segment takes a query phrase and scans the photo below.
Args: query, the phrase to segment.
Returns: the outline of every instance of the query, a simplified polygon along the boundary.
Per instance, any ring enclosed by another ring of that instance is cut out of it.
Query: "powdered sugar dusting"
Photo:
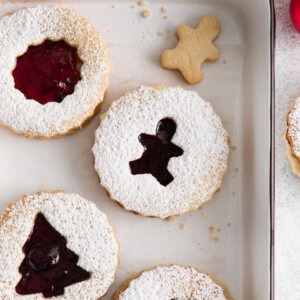
[[[15,287],[22,276],[18,271],[19,266],[24,258],[24,254],[22,248],[28,238],[33,227],[36,215],[41,211],[53,227],[63,235],[67,240],[67,247],[80,256],[78,265],[91,273],[91,278],[85,281],[66,287],[64,295],[58,298],[63,299],[97,299],[106,293],[106,291],[114,279],[115,272],[118,262],[118,245],[113,230],[108,223],[105,215],[97,209],[95,205],[76,194],[68,194],[63,192],[49,193],[44,192],[31,196],[27,196],[13,206],[5,213],[0,217],[0,268],[5,271],[0,273],[0,291],[1,299],[18,299],[33,300],[44,299],[41,293],[27,296],[18,295],[15,291]]]
[[[297,156],[298,159],[300,159],[300,97],[299,96],[294,102],[290,112],[287,117],[288,126],[287,133],[288,138],[291,140],[292,144],[292,148],[293,154]]]
[[[95,168],[101,178],[101,183],[109,192],[112,198],[120,202],[126,209],[135,211],[143,215],[165,218],[169,216],[179,214],[196,209],[202,204],[210,199],[221,184],[222,177],[226,170],[228,153],[227,133],[223,128],[220,119],[213,110],[210,104],[201,99],[197,93],[186,91],[180,87],[160,90],[143,86],[136,90],[128,93],[113,103],[106,116],[96,133],[96,140],[93,150],[95,157]],[[148,174],[134,176],[130,173],[129,162],[140,157],[144,150],[138,140],[140,133],[154,134],[158,122],[165,117],[173,118],[177,124],[177,129],[172,142],[184,150],[183,156],[170,159],[168,169],[175,179],[166,187],[159,184],[155,178]]]
[[[36,137],[50,137],[64,134],[75,128],[80,127],[84,121],[90,117],[99,103],[103,100],[103,96],[108,84],[108,78],[109,68],[106,50],[99,35],[87,20],[79,16],[72,10],[53,5],[40,5],[20,10],[12,15],[4,17],[0,22],[0,37],[1,41],[0,54],[1,67],[0,78],[0,122],[17,132],[27,136]],[[11,73],[15,66],[17,57],[26,52],[28,46],[42,43],[45,39],[56,40],[64,40],[71,45],[77,47],[79,56],[83,62],[81,69],[81,79],[75,87],[74,93],[65,97],[62,103],[53,102],[43,105],[33,100],[27,100],[22,92],[14,88],[14,79]]]
[[[120,300],[130,300],[134,299],[153,300],[187,299],[202,300],[206,299],[215,300],[222,300],[226,299],[223,289],[212,280],[208,275],[201,273],[190,267],[183,267],[175,265],[168,267],[157,267],[152,270],[144,272],[140,277],[131,281],[128,288],[118,296]]]

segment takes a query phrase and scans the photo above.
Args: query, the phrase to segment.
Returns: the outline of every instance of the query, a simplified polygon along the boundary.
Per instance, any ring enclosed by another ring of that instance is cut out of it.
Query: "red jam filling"
[[[170,118],[164,118],[158,122],[155,135],[151,135],[143,133],[139,135],[139,139],[140,143],[144,146],[145,151],[139,159],[129,162],[130,169],[133,175],[142,174],[150,174],[156,178],[161,185],[165,186],[172,182],[174,178],[171,173],[167,170],[168,163],[171,157],[177,157],[182,155],[184,151],[179,147],[171,142],[172,139],[176,131],[176,124],[174,120]]]
[[[42,213],[39,213],[36,218],[33,230],[30,235],[23,248],[23,252],[25,253],[25,257],[20,266],[19,271],[22,276],[16,287],[16,292],[21,295],[26,295],[42,293],[45,298],[64,295],[64,287],[89,279],[91,274],[77,265],[79,256],[66,247],[67,240],[62,235],[51,226]]]
[[[24,54],[18,57],[16,66],[12,73],[15,81],[15,88],[21,91],[27,99],[33,99],[41,104],[45,104],[49,102],[54,102],[61,103],[64,97],[73,93],[76,83],[81,79],[80,70],[82,63],[77,53],[77,49],[69,45],[64,40],[56,41],[45,40],[42,44],[35,46],[30,46]]]

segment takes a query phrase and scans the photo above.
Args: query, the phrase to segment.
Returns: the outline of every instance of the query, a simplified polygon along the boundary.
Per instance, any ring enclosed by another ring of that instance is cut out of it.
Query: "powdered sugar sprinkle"
[[[0,54],[1,67],[0,78],[0,122],[13,130],[26,136],[46,138],[65,134],[75,128],[80,127],[85,120],[92,116],[98,104],[103,100],[103,96],[108,84],[108,78],[109,68],[106,50],[99,35],[87,20],[79,16],[72,10],[53,5],[39,5],[34,7],[19,10],[12,15],[4,17],[0,22],[0,37],[1,41]],[[26,52],[28,46],[40,44],[46,39],[55,40],[64,40],[72,46],[77,47],[79,56],[83,62],[81,69],[81,80],[76,84],[74,93],[65,97],[62,103],[53,102],[42,105],[33,100],[27,100],[22,92],[14,88],[14,79],[11,73],[15,66],[17,57]]]
[[[300,129],[299,131],[300,125],[300,98],[297,98],[293,103],[290,113],[289,113],[287,118],[288,124],[287,134],[293,145],[292,149],[294,156],[295,154],[299,160],[300,158]]]
[[[195,92],[190,92],[178,87],[159,90],[144,86],[136,90],[128,93],[113,103],[96,133],[96,140],[93,150],[95,157],[95,168],[101,178],[101,183],[108,191],[112,198],[120,202],[125,208],[147,216],[155,216],[163,218],[196,209],[205,202],[210,200],[215,191],[220,187],[222,178],[227,168],[228,147],[227,134],[223,127],[220,119],[213,110],[210,104],[205,101]],[[140,133],[154,134],[158,122],[165,117],[173,118],[177,124],[177,129],[172,142],[184,150],[183,156],[169,159],[168,169],[175,179],[168,186],[163,186],[152,176],[148,174],[134,176],[130,173],[129,162],[140,157],[144,150],[138,140]]]
[[[165,267],[161,266],[157,267],[152,270],[144,272],[140,277],[131,281],[128,288],[119,295],[119,300],[130,300],[134,299],[153,300],[187,299],[201,300],[205,299],[216,300],[225,300],[226,298],[223,289],[212,280],[208,275],[201,273],[190,267],[183,267],[176,265]]]
[[[97,299],[106,293],[107,289],[113,281],[116,268],[118,264],[118,246],[113,229],[108,223],[106,216],[92,203],[75,194],[70,194],[62,192],[50,193],[44,192],[31,196],[27,196],[15,204],[0,217],[0,269],[6,271],[0,272],[0,291],[1,299],[16,299],[35,300],[44,299],[43,294],[37,294],[25,296],[19,295],[15,292],[15,288],[22,275],[17,271],[24,257],[22,248],[28,238],[33,227],[36,215],[40,212],[44,214],[49,223],[67,239],[67,247],[79,256],[78,265],[91,273],[91,278],[85,281],[66,287],[64,295],[58,298],[71,300],[76,299]]]

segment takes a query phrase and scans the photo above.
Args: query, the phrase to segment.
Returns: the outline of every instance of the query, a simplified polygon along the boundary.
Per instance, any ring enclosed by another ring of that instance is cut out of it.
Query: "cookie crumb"
[[[227,60],[223,60],[223,64],[227,64]]]
[[[228,223],[227,226],[229,229],[231,227],[231,223]]]
[[[214,233],[215,232],[215,228],[212,226],[210,226],[209,229],[210,233]]]
[[[180,225],[179,223],[179,227],[182,231],[184,229],[185,225],[186,224],[182,223]]]
[[[122,81],[119,83],[123,84],[127,84],[132,82],[133,81],[129,79],[127,80]]]
[[[148,18],[151,14],[152,13],[148,10],[144,10],[142,13],[143,18]]]
[[[141,6],[146,6],[147,4],[148,3],[144,0],[140,0],[139,2],[138,0],[138,5]]]
[[[158,83],[160,84],[153,85],[153,89],[154,88],[158,90],[162,90],[168,87],[164,84],[162,83]]]
[[[217,237],[213,237],[213,241],[218,241],[220,239]]]
[[[169,222],[173,222],[175,219],[175,217],[173,216],[169,216],[171,217],[167,217],[166,220]]]
[[[166,14],[168,11],[169,10],[165,7],[161,7],[160,11],[162,12],[160,13]]]
[[[163,18],[165,21],[168,17],[169,16],[164,16]]]
[[[160,37],[164,35],[164,32],[160,32],[160,31],[155,34]]]
[[[217,232],[221,232],[221,228],[217,228]]]

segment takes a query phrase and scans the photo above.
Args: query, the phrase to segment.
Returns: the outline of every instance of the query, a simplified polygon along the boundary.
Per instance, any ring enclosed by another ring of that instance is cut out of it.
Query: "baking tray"
[[[104,299],[110,299],[115,289],[126,279],[143,270],[159,265],[180,264],[193,266],[214,275],[228,287],[235,299],[268,299],[272,298],[273,252],[273,154],[272,141],[274,127],[272,90],[273,19],[273,3],[266,0],[192,0],[148,1],[148,6],[139,6],[136,1],[60,1],[64,6],[73,8],[90,20],[101,33],[109,51],[111,66],[110,86],[102,111],[106,110],[110,103],[127,91],[142,84],[153,85],[163,83],[171,86],[180,85],[187,89],[197,91],[203,98],[212,103],[215,110],[221,117],[231,139],[231,150],[228,168],[221,190],[198,211],[180,216],[170,221],[142,217],[126,211],[110,200],[101,186],[93,167],[94,161],[91,149],[94,142],[94,132],[100,121],[98,115],[79,132],[59,139],[42,141],[23,138],[0,127],[0,210],[4,210],[8,203],[16,201],[25,193],[34,193],[41,190],[63,189],[70,192],[76,192],[96,203],[99,208],[107,214],[110,222],[115,227],[120,245],[120,266],[117,271],[116,279]],[[220,20],[222,28],[221,33],[215,43],[220,50],[220,59],[214,63],[206,63],[203,67],[204,77],[203,82],[188,86],[177,72],[164,70],[160,67],[160,55],[163,49],[175,47],[177,39],[175,33],[177,26],[182,23],[195,27],[200,18],[206,15],[214,15]],[[25,6],[36,4],[41,1],[1,1],[1,16]],[[141,18],[141,12],[146,9],[152,13],[149,18]],[[167,7],[167,13],[161,13],[161,7]]]

